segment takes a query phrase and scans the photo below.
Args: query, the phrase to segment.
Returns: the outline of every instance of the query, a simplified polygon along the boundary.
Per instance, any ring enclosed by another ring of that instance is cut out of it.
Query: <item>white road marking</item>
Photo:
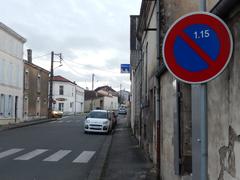
[[[88,162],[92,157],[95,153],[95,151],[84,151],[72,162],[75,163],[88,163]]]
[[[13,160],[29,160],[49,150],[45,149],[37,149],[33,151],[18,157]]]
[[[18,152],[22,151],[24,149],[15,148],[13,149],[11,149],[0,153],[0,159],[5,157],[8,156],[9,156]]]
[[[72,151],[70,150],[60,150],[57,152],[45,159],[42,161],[48,161],[55,162],[60,160]]]

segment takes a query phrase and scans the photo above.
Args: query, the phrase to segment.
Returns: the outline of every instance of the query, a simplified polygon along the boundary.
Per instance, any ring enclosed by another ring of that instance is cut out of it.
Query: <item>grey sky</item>
[[[37,57],[51,52],[62,53],[64,59],[63,66],[55,69],[55,75],[62,75],[70,80],[75,81],[82,87],[91,87],[91,76],[93,72],[96,76],[95,87],[103,85],[109,85],[118,91],[121,83],[123,88],[128,89],[130,84],[129,79],[129,75],[124,74],[120,74],[120,64],[129,63],[129,16],[133,14],[139,14],[141,2],[141,0],[51,0],[10,0],[1,2],[0,11],[0,21],[8,26],[27,39],[24,52],[26,55],[26,49],[30,47],[33,51],[33,57]],[[48,70],[50,69],[50,55],[41,58],[33,59],[33,63],[39,65]]]

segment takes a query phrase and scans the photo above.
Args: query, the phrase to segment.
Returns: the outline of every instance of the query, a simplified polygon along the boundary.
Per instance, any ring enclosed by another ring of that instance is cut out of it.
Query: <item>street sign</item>
[[[204,12],[194,12],[186,15],[178,19],[169,29],[164,39],[162,52],[164,61],[167,68],[175,77],[181,81],[191,84],[204,83],[209,81],[216,77],[224,70],[228,63],[231,57],[232,51],[232,37],[230,31],[225,23],[218,17],[210,13]]]
[[[121,73],[130,73],[130,64],[121,64]]]

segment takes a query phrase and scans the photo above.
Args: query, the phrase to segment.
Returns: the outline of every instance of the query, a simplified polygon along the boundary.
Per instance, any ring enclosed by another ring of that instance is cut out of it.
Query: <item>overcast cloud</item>
[[[10,0],[1,2],[0,11],[0,21],[8,26],[22,36],[27,39],[24,52],[26,57],[26,49],[31,48],[33,51],[33,57],[38,57],[47,54],[49,54],[41,58],[32,59],[34,63],[48,70],[50,69],[50,53],[52,50],[56,53],[62,53],[64,59],[63,66],[56,68],[54,74],[63,76],[72,81],[76,81],[78,85],[84,88],[92,88],[91,81],[92,73],[95,73],[95,88],[106,84],[111,86],[118,91],[121,83],[123,88],[129,90],[129,74],[120,74],[120,64],[129,64],[129,16],[139,14],[141,2],[141,0],[58,0]],[[59,65],[55,62],[55,67]]]

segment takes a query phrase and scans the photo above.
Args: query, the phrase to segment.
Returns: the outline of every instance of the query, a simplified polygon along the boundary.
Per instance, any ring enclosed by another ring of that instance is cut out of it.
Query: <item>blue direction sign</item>
[[[130,73],[130,64],[121,64],[121,73]]]
[[[163,58],[166,66],[171,73],[178,79],[184,82],[192,84],[197,83],[203,83],[208,81],[218,76],[224,69],[227,65],[230,59],[232,52],[232,37],[230,32],[226,24],[218,17],[210,13],[204,12],[197,12],[195,13],[187,14],[179,19],[171,26],[166,35],[164,39],[163,48]]]

